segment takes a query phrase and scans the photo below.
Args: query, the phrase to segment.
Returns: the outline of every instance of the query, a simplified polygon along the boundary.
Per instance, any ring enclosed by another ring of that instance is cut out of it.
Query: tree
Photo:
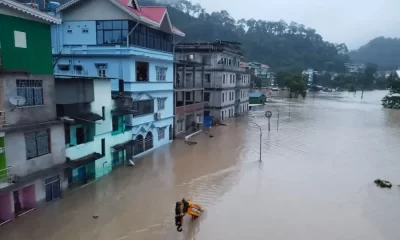
[[[303,78],[301,74],[297,73],[291,73],[286,79],[286,85],[289,89],[290,91],[290,98],[294,97],[296,98],[300,95],[304,98],[306,97],[307,89],[307,83]]]
[[[323,71],[329,69],[329,71],[344,72],[344,63],[348,60],[347,51],[347,47],[343,44],[335,44],[324,41],[322,37],[312,28],[308,28],[301,24],[293,22],[289,24],[282,20],[278,21],[267,21],[260,19],[241,19],[237,21],[225,10],[207,13],[200,5],[196,5],[187,0],[181,0],[174,3],[173,7],[168,8],[169,16],[176,26],[186,34],[184,42],[209,41],[214,41],[217,39],[240,42],[248,59],[267,64],[274,69],[299,68],[303,69],[312,68],[318,71]],[[138,0],[145,5],[157,5],[161,4],[150,0]],[[329,62],[329,67],[325,64]]]
[[[396,109],[400,109],[400,80],[395,72],[389,76],[388,80],[389,94],[388,94],[382,99],[382,103],[383,107],[387,108]]]

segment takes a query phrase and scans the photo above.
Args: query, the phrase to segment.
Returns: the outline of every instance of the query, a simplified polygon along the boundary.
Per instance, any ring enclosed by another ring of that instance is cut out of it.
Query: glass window
[[[48,128],[47,130],[35,131],[36,132],[25,133],[26,155],[28,160],[34,158],[51,153],[50,140],[50,131]]]
[[[103,44],[104,43],[103,32],[104,31],[97,31],[97,44]]]
[[[129,29],[129,25],[128,21],[122,21],[122,29],[126,29],[125,30]]]
[[[112,34],[113,38],[112,39],[112,43],[122,43],[122,41],[121,34],[122,34],[121,30],[113,30]]]
[[[24,106],[33,106],[42,105],[44,104],[42,80],[16,80],[17,90],[17,95],[20,96],[24,97],[26,100]]]
[[[97,29],[103,29],[103,22],[101,21],[97,21]]]
[[[114,21],[112,22],[113,26],[113,29],[122,29],[122,21]]]
[[[104,31],[104,44],[111,44],[113,39],[112,31]]]
[[[108,30],[114,29],[113,28],[113,24],[112,23],[114,22],[110,21],[103,21],[103,29]]]

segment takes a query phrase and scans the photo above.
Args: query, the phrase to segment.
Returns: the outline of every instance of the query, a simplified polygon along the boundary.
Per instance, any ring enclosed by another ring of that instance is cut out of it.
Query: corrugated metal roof
[[[264,94],[260,93],[251,93],[250,92],[249,97],[253,97],[258,98],[262,96],[264,96]]]

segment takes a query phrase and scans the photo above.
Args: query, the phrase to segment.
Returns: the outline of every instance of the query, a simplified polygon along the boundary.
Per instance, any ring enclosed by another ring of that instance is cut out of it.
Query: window
[[[232,84],[233,78],[231,74],[229,75],[230,79],[230,84]]]
[[[102,45],[110,45],[123,44],[127,44],[127,39],[129,30],[128,21],[97,21],[96,26],[97,24],[96,30],[97,28],[97,44]]]
[[[222,102],[224,102],[225,97],[225,93],[222,93]]]
[[[201,114],[197,114],[196,117],[196,122],[198,123],[202,123],[202,115]]]
[[[207,73],[206,75],[205,73],[205,81],[209,83],[211,82],[211,74]]]
[[[204,101],[208,102],[210,99],[210,94],[211,93],[207,92],[205,93],[204,94]]]
[[[24,97],[26,100],[26,102],[24,106],[33,106],[42,105],[44,104],[43,93],[43,85],[42,80],[16,80],[17,90],[17,95],[20,96]]]
[[[129,36],[130,44],[139,46],[152,49],[155,49],[159,51],[172,52],[172,34],[168,33],[139,24],[135,29],[131,35]],[[131,29],[137,24],[131,20],[129,23],[130,27],[128,28]]]
[[[25,32],[15,31],[14,32],[14,43],[16,48],[27,48],[26,34]]]
[[[166,127],[160,127],[162,128],[158,128],[158,140],[161,140],[165,138],[165,133]]]
[[[117,116],[113,116],[112,119],[112,131],[118,131],[119,129],[119,117]]]
[[[164,98],[160,98],[158,99],[157,100],[158,106],[158,110],[162,110],[165,109],[165,105],[166,99]]]
[[[150,114],[154,113],[154,100],[152,99],[148,100],[144,100],[138,101],[133,102],[133,110],[137,111],[134,116],[138,116],[143,115]]]
[[[159,81],[166,81],[166,74],[167,68],[165,67],[156,67],[156,80]]]
[[[97,65],[98,76],[101,77],[106,77],[106,65]]]
[[[186,81],[192,81],[192,73],[186,73],[185,77]]]
[[[105,142],[105,138],[101,139],[101,152],[102,156],[105,156],[106,155],[105,151],[106,152]]]
[[[145,81],[149,81],[148,73],[149,63],[147,62],[136,62],[136,81],[141,82]]]
[[[232,63],[232,59],[229,59],[228,64],[229,65],[233,64]]]
[[[224,73],[223,75],[223,84],[225,84],[226,79],[226,75]]]
[[[49,129],[27,133],[25,134],[26,154],[28,160],[31,159],[44,155],[51,153],[50,138],[50,130]]]

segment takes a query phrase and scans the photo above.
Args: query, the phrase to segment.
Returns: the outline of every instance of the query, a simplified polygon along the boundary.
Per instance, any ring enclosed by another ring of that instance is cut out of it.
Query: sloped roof
[[[109,1],[134,18],[153,27],[160,28],[165,18],[167,18],[172,33],[183,37],[186,35],[182,31],[171,25],[171,23],[166,6],[141,6],[134,0],[109,0]],[[57,12],[62,11],[79,2],[83,0],[73,0],[64,4],[57,8]]]
[[[249,66],[247,62],[240,62],[240,67],[245,68],[247,68]]]
[[[264,94],[260,93],[251,93],[250,92],[249,97],[253,97],[258,98],[262,96],[264,96]]]
[[[4,5],[11,8],[24,13],[32,16],[42,20],[46,21],[50,23],[59,24],[61,23],[61,19],[60,19],[56,17],[40,11],[36,9],[25,5],[14,1],[12,0],[0,0],[0,5]]]

